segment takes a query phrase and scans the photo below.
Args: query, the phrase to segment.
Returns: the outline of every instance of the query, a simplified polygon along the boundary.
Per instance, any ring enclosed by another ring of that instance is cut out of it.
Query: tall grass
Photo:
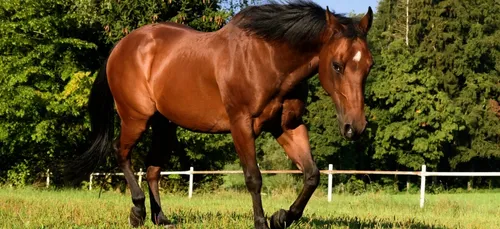
[[[425,209],[419,209],[419,196],[415,194],[401,194],[395,195],[371,193],[356,195],[334,195],[331,203],[327,203],[325,194],[319,191],[312,198],[305,211],[302,219],[290,228],[500,228],[500,193],[468,193],[427,195]],[[104,192],[99,196],[99,190],[92,191],[82,190],[50,190],[27,188],[17,189],[4,187],[0,189],[0,228],[129,228],[127,219],[131,205],[130,193],[122,194],[115,192]],[[162,204],[166,214],[177,224],[178,228],[252,228],[253,224],[250,195],[244,192],[222,191],[211,193],[196,193],[191,200],[186,195],[174,194],[162,194]],[[287,209],[297,196],[294,191],[275,192],[265,193],[262,197],[265,211],[268,217],[281,208]],[[145,228],[155,228],[149,220],[149,201],[146,201],[148,215]]]

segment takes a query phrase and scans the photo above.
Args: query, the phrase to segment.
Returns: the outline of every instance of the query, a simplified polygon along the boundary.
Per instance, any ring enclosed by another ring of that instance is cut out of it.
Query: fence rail
[[[396,175],[421,176],[420,194],[420,207],[423,208],[425,201],[425,193],[426,177],[439,176],[457,176],[482,177],[486,176],[491,177],[500,177],[500,172],[426,172],[426,165],[422,165],[421,171],[381,171],[359,170],[333,170],[333,165],[329,164],[328,170],[320,170],[320,173],[328,175],[328,186],[327,201],[332,202],[333,178],[333,174],[364,174],[387,175]],[[189,177],[188,197],[192,199],[193,189],[193,179],[194,175],[219,174],[243,174],[242,170],[211,171],[195,171],[193,167],[190,167],[190,170],[184,171],[164,171],[159,173],[162,175],[188,175]],[[299,170],[261,170],[261,174],[300,174],[303,172]],[[115,176],[113,175],[123,176],[123,173],[92,173],[89,178],[89,190],[92,190],[93,180],[94,176]],[[141,168],[140,171],[133,174],[138,175],[138,181],[140,185],[143,178],[146,174]],[[46,172],[46,187],[50,187],[50,177],[52,173],[48,169]]]
[[[333,178],[333,174],[364,174],[387,175],[396,175],[421,176],[420,194],[420,207],[423,208],[425,201],[425,191],[426,177],[439,176],[489,176],[500,177],[500,172],[427,172],[424,164],[421,171],[381,171],[359,170],[333,170],[333,165],[330,163],[328,170],[320,170],[320,173],[328,175],[328,190],[327,201],[332,202]],[[242,170],[211,171],[196,171],[191,166],[189,171],[167,171],[161,172],[161,175],[189,175],[189,182],[188,197],[192,199],[193,189],[193,175],[220,174],[243,174]],[[299,170],[261,170],[261,174],[300,174],[303,172]],[[90,175],[89,186],[90,191],[92,188],[92,181],[94,176],[113,175],[123,175],[123,173],[93,173]],[[138,177],[139,184],[142,182],[142,177],[147,174],[140,169],[140,171],[135,173]]]

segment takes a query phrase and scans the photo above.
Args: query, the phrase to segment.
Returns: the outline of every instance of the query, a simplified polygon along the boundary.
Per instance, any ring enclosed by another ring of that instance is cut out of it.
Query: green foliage
[[[101,1],[77,0],[72,7],[78,13],[77,17],[81,23],[93,25],[101,29],[98,33],[104,36],[108,43],[114,44],[130,32],[137,28],[147,24],[169,21],[188,25],[198,30],[205,31],[212,31],[218,29],[224,24],[226,19],[230,16],[230,12],[221,8],[221,1],[210,1],[170,0],[166,1],[160,0],[149,0],[145,1],[133,0],[124,0],[120,1],[108,0]]]
[[[80,37],[78,30],[84,27],[79,26],[72,13],[67,11],[69,7],[67,1],[52,0],[32,1],[19,1],[14,0],[0,2],[0,118],[0,155],[2,159],[0,163],[0,174],[22,163],[29,165],[28,169],[33,170],[27,180],[33,179],[33,175],[48,168],[55,168],[60,164],[62,157],[75,152],[75,147],[84,140],[85,126],[85,118],[81,111],[84,106],[88,91],[81,87],[89,86],[89,80],[84,73],[77,73],[81,71],[85,71],[90,61],[84,59],[84,55],[96,51],[96,44]]]
[[[19,187],[23,187],[28,184],[28,180],[30,175],[29,168],[26,163],[19,163],[11,168],[7,173],[7,183],[13,186]]]
[[[493,1],[476,2],[468,1],[409,1],[408,46],[406,42],[406,1],[396,0],[379,1],[374,23],[369,35],[369,43],[376,64],[367,81],[366,96],[366,112],[369,123],[364,137],[356,143],[347,142],[340,136],[333,104],[323,92],[316,78],[310,80],[311,95],[305,120],[310,130],[311,146],[318,165],[323,169],[330,163],[337,169],[419,170],[423,163],[431,170],[446,171],[498,171],[500,163],[500,115],[498,102],[500,98],[499,55],[500,34],[498,28],[500,6]],[[349,176],[337,176],[335,183],[343,182],[354,187],[358,183],[350,180]],[[446,178],[440,178],[441,182],[453,182]],[[464,183],[453,180],[456,186]],[[384,186],[391,187],[380,180]]]
[[[497,163],[500,156],[500,121],[488,104],[498,101],[500,93],[498,67],[498,50],[500,42],[498,27],[500,7],[492,1],[484,1],[477,4],[470,1],[435,1],[429,4],[428,1],[411,1],[409,8],[409,45],[407,46],[401,33],[401,22],[406,20],[404,13],[406,2],[389,0],[380,2],[371,40],[377,65],[370,75],[367,91],[367,102],[371,109],[371,122],[378,126],[373,143],[375,147],[373,158],[382,162],[389,168],[396,168],[402,166],[416,171],[424,163],[430,168],[441,170],[464,168],[471,169],[480,165],[473,162],[472,158],[496,158]],[[497,170],[497,166],[488,166],[480,169]],[[465,163],[461,168],[460,163]]]
[[[281,146],[278,143],[274,137],[269,133],[264,132],[256,141],[256,146],[258,158],[258,164],[260,169],[264,170],[297,169],[297,168],[293,163],[288,157]]]
[[[226,190],[240,191],[244,191],[246,190],[246,186],[245,181],[242,175],[240,174],[225,174],[222,179],[223,183],[220,187],[221,189]],[[224,167],[224,170],[241,170],[241,166],[237,164],[229,164]]]
[[[230,10],[222,8],[220,1],[170,1],[148,0],[102,1],[82,0],[74,1],[52,0],[10,0],[0,2],[0,158],[0,176],[5,177],[7,172],[19,165],[28,165],[25,169],[30,170],[26,182],[32,182],[36,174],[49,168],[54,172],[53,181],[59,182],[60,170],[64,160],[71,158],[85,150],[88,146],[89,126],[86,108],[90,87],[103,59],[106,58],[112,46],[121,38],[136,28],[145,24],[166,21],[174,21],[189,25],[199,30],[208,31],[220,28],[230,15]],[[225,152],[230,152],[229,141],[221,142],[225,137],[218,136],[208,137],[203,135],[188,133],[181,134],[180,138],[188,153],[187,158],[181,159],[182,151],[172,157],[172,168],[185,168],[187,159],[192,159],[198,168],[222,167],[225,159],[234,160],[234,157],[225,157]],[[138,168],[142,163],[141,153],[148,152],[150,140],[147,133],[142,143],[138,145],[134,160]],[[100,169],[109,171],[116,167],[112,157],[110,162]],[[208,159],[206,152],[223,151],[216,157]]]
[[[351,176],[351,177],[345,186],[345,188],[346,192],[351,193],[355,195],[358,195],[364,193],[365,187],[365,183],[361,180],[357,179],[353,176]]]

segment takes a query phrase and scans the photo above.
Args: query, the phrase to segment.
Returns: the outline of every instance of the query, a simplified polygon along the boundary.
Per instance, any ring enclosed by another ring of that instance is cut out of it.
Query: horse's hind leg
[[[132,116],[124,116],[121,112],[121,127],[119,139],[115,144],[115,147],[118,164],[124,175],[126,180],[130,187],[132,199],[134,205],[131,210],[129,218],[129,221],[132,226],[137,227],[143,225],[146,213],[145,208],[145,196],[137,182],[131,168],[131,156],[130,152],[146,128],[149,116],[143,116],[143,115],[131,117]]]
[[[149,188],[151,211],[151,219],[154,224],[165,225],[171,224],[170,222],[165,216],[162,210],[159,193],[158,182],[160,177],[161,167],[165,162],[167,162],[172,152],[175,148],[177,144],[176,131],[176,125],[169,122],[169,120],[157,113],[152,119],[151,125],[153,133],[152,138],[152,149],[146,157],[147,179]]]

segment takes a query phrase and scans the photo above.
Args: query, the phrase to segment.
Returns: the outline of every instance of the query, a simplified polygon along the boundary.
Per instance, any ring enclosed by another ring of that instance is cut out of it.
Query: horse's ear
[[[326,6],[325,14],[327,25],[330,25],[331,21],[331,17],[333,16],[330,11],[328,6]]]
[[[326,25],[326,32],[324,35],[324,41],[326,41],[330,39],[333,34],[338,32],[342,29],[342,25],[338,22],[338,20],[330,11],[328,6],[327,6],[325,11]]]
[[[340,25],[337,19],[330,11],[328,6],[327,5],[325,12],[326,16],[325,14],[327,24],[330,28],[334,28]]]
[[[371,8],[372,7],[369,7],[367,12],[360,21],[359,24],[359,28],[366,34],[367,34],[371,27],[373,18],[373,12]]]

